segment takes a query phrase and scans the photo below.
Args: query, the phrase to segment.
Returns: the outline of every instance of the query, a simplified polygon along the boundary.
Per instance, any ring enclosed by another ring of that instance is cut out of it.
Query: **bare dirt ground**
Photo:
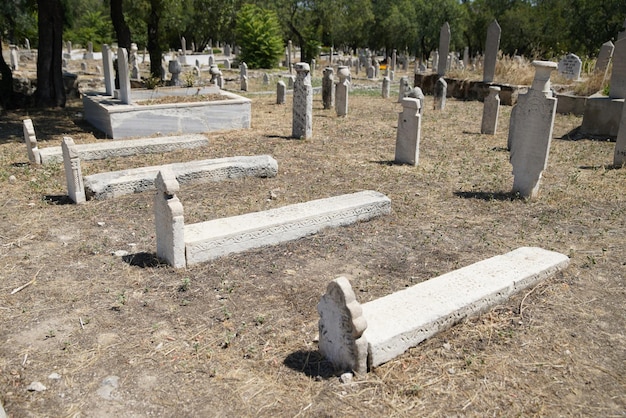
[[[70,103],[66,109],[2,114],[0,121],[0,179],[3,191],[0,201],[0,400],[10,417],[211,416],[626,416],[626,168],[612,168],[614,142],[571,140],[571,132],[582,123],[580,117],[557,115],[549,162],[538,199],[526,202],[510,194],[512,179],[506,144],[510,107],[502,107],[497,136],[479,135],[482,103],[449,100],[445,112],[432,111],[432,97],[426,97],[419,167],[392,164],[399,107],[395,99],[382,99],[378,91],[353,91],[347,118],[323,109],[319,94],[314,99],[314,139],[291,141],[291,102],[276,106],[274,95],[252,95],[253,121],[250,130],[208,134],[210,146],[198,150],[83,163],[83,174],[173,162],[240,155],[271,154],[279,163],[279,176],[269,179],[248,179],[182,187],[179,194],[188,224],[366,189],[377,190],[392,198],[392,215],[319,234],[289,243],[255,250],[179,270],[157,263],[152,192],[78,205],[68,204],[61,165],[30,166],[22,139],[22,118],[32,117],[41,147],[59,145],[63,135],[71,135],[77,143],[96,141],[100,135],[82,120],[80,101]],[[538,246],[570,255],[569,269],[477,318],[468,319],[346,385],[316,349],[317,304],[329,281],[342,274],[349,277],[360,301],[364,302],[520,246]],[[37,380],[48,390],[33,393],[26,388]],[[130,253],[124,257],[111,255],[119,249]],[[14,295],[11,290],[34,281]]]

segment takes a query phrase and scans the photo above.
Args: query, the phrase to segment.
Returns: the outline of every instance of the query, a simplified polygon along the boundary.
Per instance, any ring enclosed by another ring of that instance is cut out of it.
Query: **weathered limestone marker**
[[[572,53],[568,53],[564,58],[559,61],[558,66],[558,73],[562,76],[568,79],[573,80],[579,80],[582,67],[582,60],[576,55]]]
[[[77,152],[76,152],[73,139],[68,137],[63,137],[62,146],[65,172],[68,191],[68,195],[72,201],[78,204],[85,203],[86,199],[81,169],[80,159]]]
[[[614,45],[611,41],[607,41],[601,46],[596,63],[594,71],[606,73],[607,70],[614,51]]]
[[[280,79],[277,83],[277,104],[285,104],[286,102],[286,87],[285,83],[281,80]]]
[[[447,83],[443,77],[440,77],[436,82],[434,90],[434,110],[444,110],[445,108],[447,92]]]
[[[350,78],[350,72],[349,67],[345,66],[338,66],[338,73],[339,81],[336,86],[336,111],[338,116],[346,116],[348,113],[349,96]]]
[[[613,65],[609,91],[609,97],[613,99],[616,98],[621,99],[626,98],[626,37],[616,41],[613,57]]]
[[[614,166],[620,167],[626,163],[626,105],[623,105],[620,123],[614,151]]]
[[[124,104],[132,104],[131,91],[129,70],[128,57],[127,52],[125,48],[118,48],[118,69],[120,88],[120,101]]]
[[[384,77],[382,83],[382,97],[385,98],[389,98],[390,92],[390,81],[389,77]]]
[[[494,81],[497,57],[498,53],[501,34],[501,28],[495,19],[489,26],[487,32],[483,73],[483,80],[486,84]]]
[[[292,138],[305,139],[310,139],[312,136],[312,104],[313,98],[311,80],[309,72],[310,68],[308,64],[300,62],[294,65],[297,74],[294,84],[293,100],[292,133]]]
[[[327,67],[323,70],[322,87],[322,101],[324,109],[332,109],[335,103],[335,94],[334,73],[334,69],[331,67]]]
[[[112,54],[110,47],[106,44],[102,44],[102,56],[104,77],[105,91],[107,96],[113,96],[115,88],[114,79],[113,74],[114,74]]]
[[[542,281],[568,266],[569,258],[563,254],[534,247],[522,247],[508,253],[490,258],[426,281],[359,306],[348,280],[342,277],[332,281],[317,307],[319,314],[319,351],[338,369],[365,373],[370,369],[391,360],[428,338],[454,325],[467,317],[476,315],[508,300],[510,296]]]
[[[339,277],[329,283],[326,292],[322,297],[317,307],[319,315],[319,351],[337,368],[343,370],[352,370],[362,373],[367,372],[367,341],[361,337],[367,326],[361,307],[348,280],[344,277]]]
[[[502,89],[497,86],[489,86],[489,95],[484,100],[484,104],[481,127],[481,134],[496,135],[500,103],[499,93]]]
[[[536,71],[532,86],[526,94],[519,96],[517,105],[513,108],[510,120],[508,141],[508,145],[514,178],[513,192],[525,198],[531,198],[537,195],[543,170],[547,167],[548,156],[550,147],[557,102],[550,89],[550,73],[557,68],[557,63],[546,61],[532,61]]]
[[[175,176],[171,171],[165,169],[158,172],[155,182],[157,189],[154,201],[154,207],[156,231],[157,251],[157,256],[176,268],[180,268],[186,265],[185,255],[184,234],[184,218],[183,207],[176,194],[179,190],[179,184]]]
[[[30,162],[36,164],[41,164],[41,156],[37,145],[37,141],[35,132],[33,124],[31,119],[25,119],[23,122],[23,128],[24,140],[27,147],[28,157]]]
[[[420,100],[416,98],[405,98],[402,102],[403,110],[399,113],[397,133],[395,153],[395,162],[400,163],[409,164],[414,166],[418,165],[419,157],[419,147],[421,132]]]
[[[440,32],[439,49],[439,53],[440,59],[438,63],[437,69],[437,73],[441,78],[445,75],[447,67],[447,58],[449,54],[450,39],[451,37],[450,27],[448,22],[445,22],[442,26]]]

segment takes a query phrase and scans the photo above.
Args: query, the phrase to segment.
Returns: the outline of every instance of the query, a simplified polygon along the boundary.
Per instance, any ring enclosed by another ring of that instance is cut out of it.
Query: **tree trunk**
[[[64,107],[66,102],[66,95],[63,81],[62,66],[62,48],[63,12],[61,0],[38,0],[38,32],[39,40],[37,66],[37,83],[36,98],[38,106],[49,107]]]
[[[12,71],[4,59],[2,55],[2,41],[0,38],[0,74],[1,78],[0,83],[0,99],[2,107],[5,109],[11,108],[13,105],[13,80]]]
[[[113,26],[116,34],[118,46],[122,48],[126,48],[127,51],[130,51],[131,43],[131,33],[129,27],[126,22],[123,13],[122,0],[110,0],[110,14]]]
[[[162,53],[159,40],[159,25],[161,9],[161,4],[160,0],[151,0],[151,9],[147,23],[147,34],[148,36],[147,47],[150,57],[150,70],[152,78],[161,78],[161,67]]]

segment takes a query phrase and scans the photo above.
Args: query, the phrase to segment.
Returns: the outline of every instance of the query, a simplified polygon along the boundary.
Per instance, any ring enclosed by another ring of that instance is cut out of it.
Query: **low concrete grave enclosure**
[[[293,240],[316,233],[327,227],[339,227],[391,213],[391,200],[382,194],[374,191],[365,191],[306,202],[269,210],[193,224],[185,225],[182,205],[176,195],[180,185],[171,170],[161,170],[157,177],[157,191],[154,205],[157,242],[157,256],[178,268],[207,261],[225,255]]]
[[[133,103],[125,104],[117,98],[97,93],[86,93],[83,97],[84,117],[88,122],[108,136],[115,139],[134,136],[147,136],[159,133],[164,134],[198,133],[222,130],[249,128],[251,120],[251,101],[241,96],[221,90],[216,86],[197,88],[163,88],[152,90],[132,89]],[[152,100],[167,97],[182,97],[198,96],[198,101],[170,102],[159,104],[147,104]],[[223,99],[214,101],[215,95],[221,95]],[[212,100],[202,99],[209,95],[214,95]]]
[[[96,143],[82,144],[76,144],[75,148],[81,160],[96,160],[114,157],[121,157],[152,153],[161,153],[185,149],[195,148],[208,145],[209,141],[205,136],[198,134],[186,135],[113,141],[104,141]],[[42,164],[59,163],[63,161],[62,146],[38,148],[37,143],[31,119],[23,120],[24,125],[25,141],[30,162],[36,164]]]
[[[424,340],[472,315],[477,314],[507,300],[510,296],[547,278],[568,266],[569,258],[563,254],[534,247],[522,247],[510,252],[484,260],[364,304],[359,304],[348,280],[344,277],[337,278],[328,285],[327,291],[318,304],[319,320],[319,351],[338,369],[355,371],[360,373],[393,359]]]
[[[99,173],[83,177],[80,173],[80,159],[70,138],[65,138],[63,144],[68,150],[68,155],[72,156],[72,164],[65,162],[66,177],[68,181],[68,195],[74,202],[79,203],[89,199],[101,200],[155,189],[155,180],[159,171],[165,169],[171,171],[180,183],[203,183],[251,176],[264,178],[277,176],[278,165],[275,159],[268,155],[252,156],[240,156],[215,159],[201,160],[158,166],[142,167],[112,172]],[[76,186],[70,188],[70,180]]]

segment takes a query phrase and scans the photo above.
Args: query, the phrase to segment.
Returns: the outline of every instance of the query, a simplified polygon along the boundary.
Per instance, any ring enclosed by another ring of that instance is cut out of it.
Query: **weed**
[[[190,278],[186,277],[187,278],[182,279],[182,282],[178,289],[179,292],[185,292],[189,290],[190,282]]]

